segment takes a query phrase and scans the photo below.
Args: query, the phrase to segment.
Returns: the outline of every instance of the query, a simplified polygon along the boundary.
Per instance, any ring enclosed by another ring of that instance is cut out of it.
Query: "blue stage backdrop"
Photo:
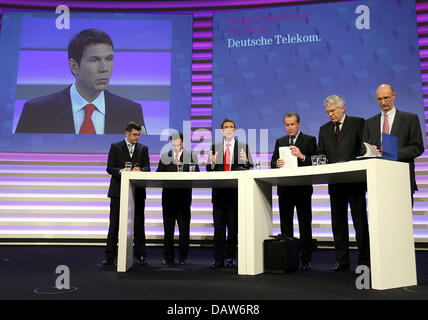
[[[149,145],[151,152],[159,152],[166,141],[160,141],[160,134],[167,128],[182,130],[184,120],[190,121],[190,113],[192,46],[192,15],[85,13],[72,13],[70,17],[70,29],[57,29],[56,20],[59,15],[51,13],[41,13],[3,12],[0,45],[0,85],[2,89],[0,93],[0,151],[27,152],[95,152],[105,153],[109,148],[110,143],[123,138],[124,134],[87,135],[63,134],[15,133],[18,122],[25,102],[30,99],[60,91],[73,83],[74,78],[68,65],[67,48],[70,39],[83,29],[96,28],[105,31],[112,39],[114,46],[114,66],[108,91],[132,100],[141,104],[148,135],[141,138],[143,143]]]
[[[418,114],[422,130],[425,131],[415,5],[414,1],[373,0],[369,1],[355,1],[325,4],[234,11],[214,14],[213,57],[213,127],[218,128],[225,116],[236,120],[238,127],[248,129],[269,129],[269,151],[273,151],[275,139],[285,134],[282,119],[285,112],[294,111],[301,115],[301,131],[317,137],[320,126],[328,121],[323,102],[326,97],[337,93],[345,98],[347,114],[368,118],[380,112],[375,96],[376,87],[383,83],[390,83],[398,94],[394,104],[398,109]]]

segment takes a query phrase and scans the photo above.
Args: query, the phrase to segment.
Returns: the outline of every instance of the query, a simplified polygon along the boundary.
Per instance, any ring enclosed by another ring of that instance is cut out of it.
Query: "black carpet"
[[[273,274],[262,274],[254,276],[237,276],[237,268],[226,268],[212,271],[208,267],[211,261],[212,248],[191,247],[188,264],[184,266],[161,266],[162,247],[148,247],[148,265],[143,266],[135,265],[126,273],[117,273],[114,266],[100,266],[104,251],[103,247],[61,246],[0,246],[0,300],[63,300],[67,299],[78,300],[104,300],[108,299],[157,300],[181,301],[186,300],[212,301],[225,300],[255,300],[259,301],[296,299],[301,300],[311,299],[320,300],[356,300],[400,299],[413,300],[428,299],[428,252],[419,250],[416,254],[418,281],[418,286],[381,291],[375,290],[356,289],[355,280],[359,275],[353,272],[333,273],[328,271],[335,261],[333,250],[322,249],[314,252],[312,262],[313,270],[309,272],[298,271],[288,274],[277,275]],[[54,272],[59,265],[64,265],[69,269],[70,289],[58,290],[54,287],[58,278],[64,275],[64,271]],[[351,251],[351,261],[356,262],[356,251]]]

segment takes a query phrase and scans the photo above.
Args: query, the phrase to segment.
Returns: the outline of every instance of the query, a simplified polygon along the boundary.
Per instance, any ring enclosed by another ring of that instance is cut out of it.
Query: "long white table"
[[[125,272],[132,266],[133,258],[132,252],[133,230],[133,195],[135,186],[160,187],[238,187],[238,246],[238,275],[255,275],[263,272],[263,241],[272,234],[272,185],[298,185],[355,182],[367,181],[371,264],[371,288],[381,290],[399,287],[417,285],[414,244],[409,172],[408,164],[378,159],[365,160],[311,167],[301,167],[294,169],[253,170],[249,171],[181,173],[128,172],[122,173],[118,260],[117,272]]]

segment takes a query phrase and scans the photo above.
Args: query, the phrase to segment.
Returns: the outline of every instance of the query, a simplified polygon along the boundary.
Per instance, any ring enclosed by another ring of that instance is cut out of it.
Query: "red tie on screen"
[[[92,104],[88,104],[84,107],[85,111],[85,115],[84,120],[82,124],[80,129],[79,134],[95,134],[95,128],[93,123],[91,119],[91,117],[96,107]]]
[[[175,165],[178,165],[178,155],[176,152],[175,157]]]
[[[230,148],[229,150],[230,144],[227,144],[227,145],[224,157],[224,171],[230,171]]]
[[[389,125],[387,113],[385,111],[384,116],[383,131],[383,133],[389,134]]]

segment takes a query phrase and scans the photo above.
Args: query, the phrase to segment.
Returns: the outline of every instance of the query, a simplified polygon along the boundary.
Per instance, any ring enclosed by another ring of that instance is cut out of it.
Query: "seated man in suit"
[[[185,265],[189,250],[190,230],[192,192],[192,188],[163,188],[162,193],[162,202],[164,233],[164,259],[162,262],[163,265],[173,264],[175,255],[174,250],[174,230],[176,220],[179,228],[179,265]],[[175,132],[170,137],[170,142],[172,150],[162,154],[158,165],[157,172],[177,172],[179,162],[183,165],[183,171],[190,171],[190,165],[194,165],[195,171],[199,172],[198,160],[195,154],[183,149],[183,134],[180,132]]]
[[[236,188],[212,188],[212,194],[214,229],[214,257],[215,261],[210,265],[211,270],[224,267],[225,258],[227,267],[232,267],[236,265],[236,259],[238,239],[238,193]],[[206,167],[207,171],[231,171],[248,169],[254,166],[248,144],[240,142],[234,138],[236,130],[235,122],[230,119],[224,119],[221,125],[223,139],[212,146],[209,155],[209,160]],[[227,229],[227,240],[226,237],[226,227]]]
[[[119,226],[120,198],[121,172],[126,171],[150,171],[150,162],[149,158],[148,147],[138,142],[141,132],[141,125],[134,122],[129,122],[126,127],[125,132],[125,139],[112,144],[108,154],[107,167],[107,171],[111,176],[110,184],[108,194],[110,198],[110,220],[107,241],[107,245],[103,265],[112,265],[117,255],[117,246]],[[145,188],[135,188],[135,195],[134,224],[134,253],[136,258],[142,265],[146,264],[144,217],[146,190]],[[132,169],[125,168],[125,162],[132,162]]]
[[[366,203],[366,182],[362,183],[353,183],[329,184],[328,188],[330,199],[333,238],[334,236],[335,253],[337,262],[330,271],[337,272],[346,271],[350,270],[349,251],[348,205],[350,205],[353,223],[356,234],[356,240],[359,251],[358,264],[363,265],[370,266],[369,236]],[[353,117],[345,114],[345,101],[340,95],[331,95],[324,100],[324,104],[326,112],[330,120],[322,126],[319,131],[318,148],[318,153],[326,155],[329,163],[334,163],[352,160],[360,155],[362,135],[365,120],[358,117]]]
[[[130,118],[142,125],[142,133],[146,135],[146,130],[143,117],[141,105],[122,97],[113,94],[106,90],[109,83],[113,68],[113,42],[105,32],[94,29],[87,29],[82,31],[73,37],[68,46],[68,56],[70,69],[75,78],[74,83],[63,90],[49,95],[31,99],[24,104],[23,110],[16,129],[15,133],[41,133],[102,134],[121,134]]]
[[[280,219],[281,233],[286,235],[286,237],[294,237],[293,224],[294,208],[296,207],[299,225],[301,251],[302,271],[307,271],[311,270],[312,242],[312,216],[311,199],[313,191],[312,185],[308,186],[278,186],[277,190],[280,215]],[[290,112],[284,116],[283,120],[287,135],[276,140],[274,152],[271,161],[271,168],[280,168],[284,166],[284,160],[279,157],[279,147],[290,146],[293,155],[297,156],[298,166],[311,166],[311,156],[317,152],[316,138],[305,134],[300,131],[300,117],[298,113]]]
[[[398,149],[398,161],[409,163],[411,190],[411,198],[413,206],[413,193],[418,190],[415,177],[415,168],[414,159],[421,155],[424,150],[423,138],[419,120],[416,114],[400,111],[394,105],[396,94],[389,84],[381,84],[376,91],[376,98],[382,112],[370,118],[366,121],[363,133],[363,142],[370,143],[374,150],[381,150],[382,139],[382,132],[389,134],[393,136],[397,137]]]

